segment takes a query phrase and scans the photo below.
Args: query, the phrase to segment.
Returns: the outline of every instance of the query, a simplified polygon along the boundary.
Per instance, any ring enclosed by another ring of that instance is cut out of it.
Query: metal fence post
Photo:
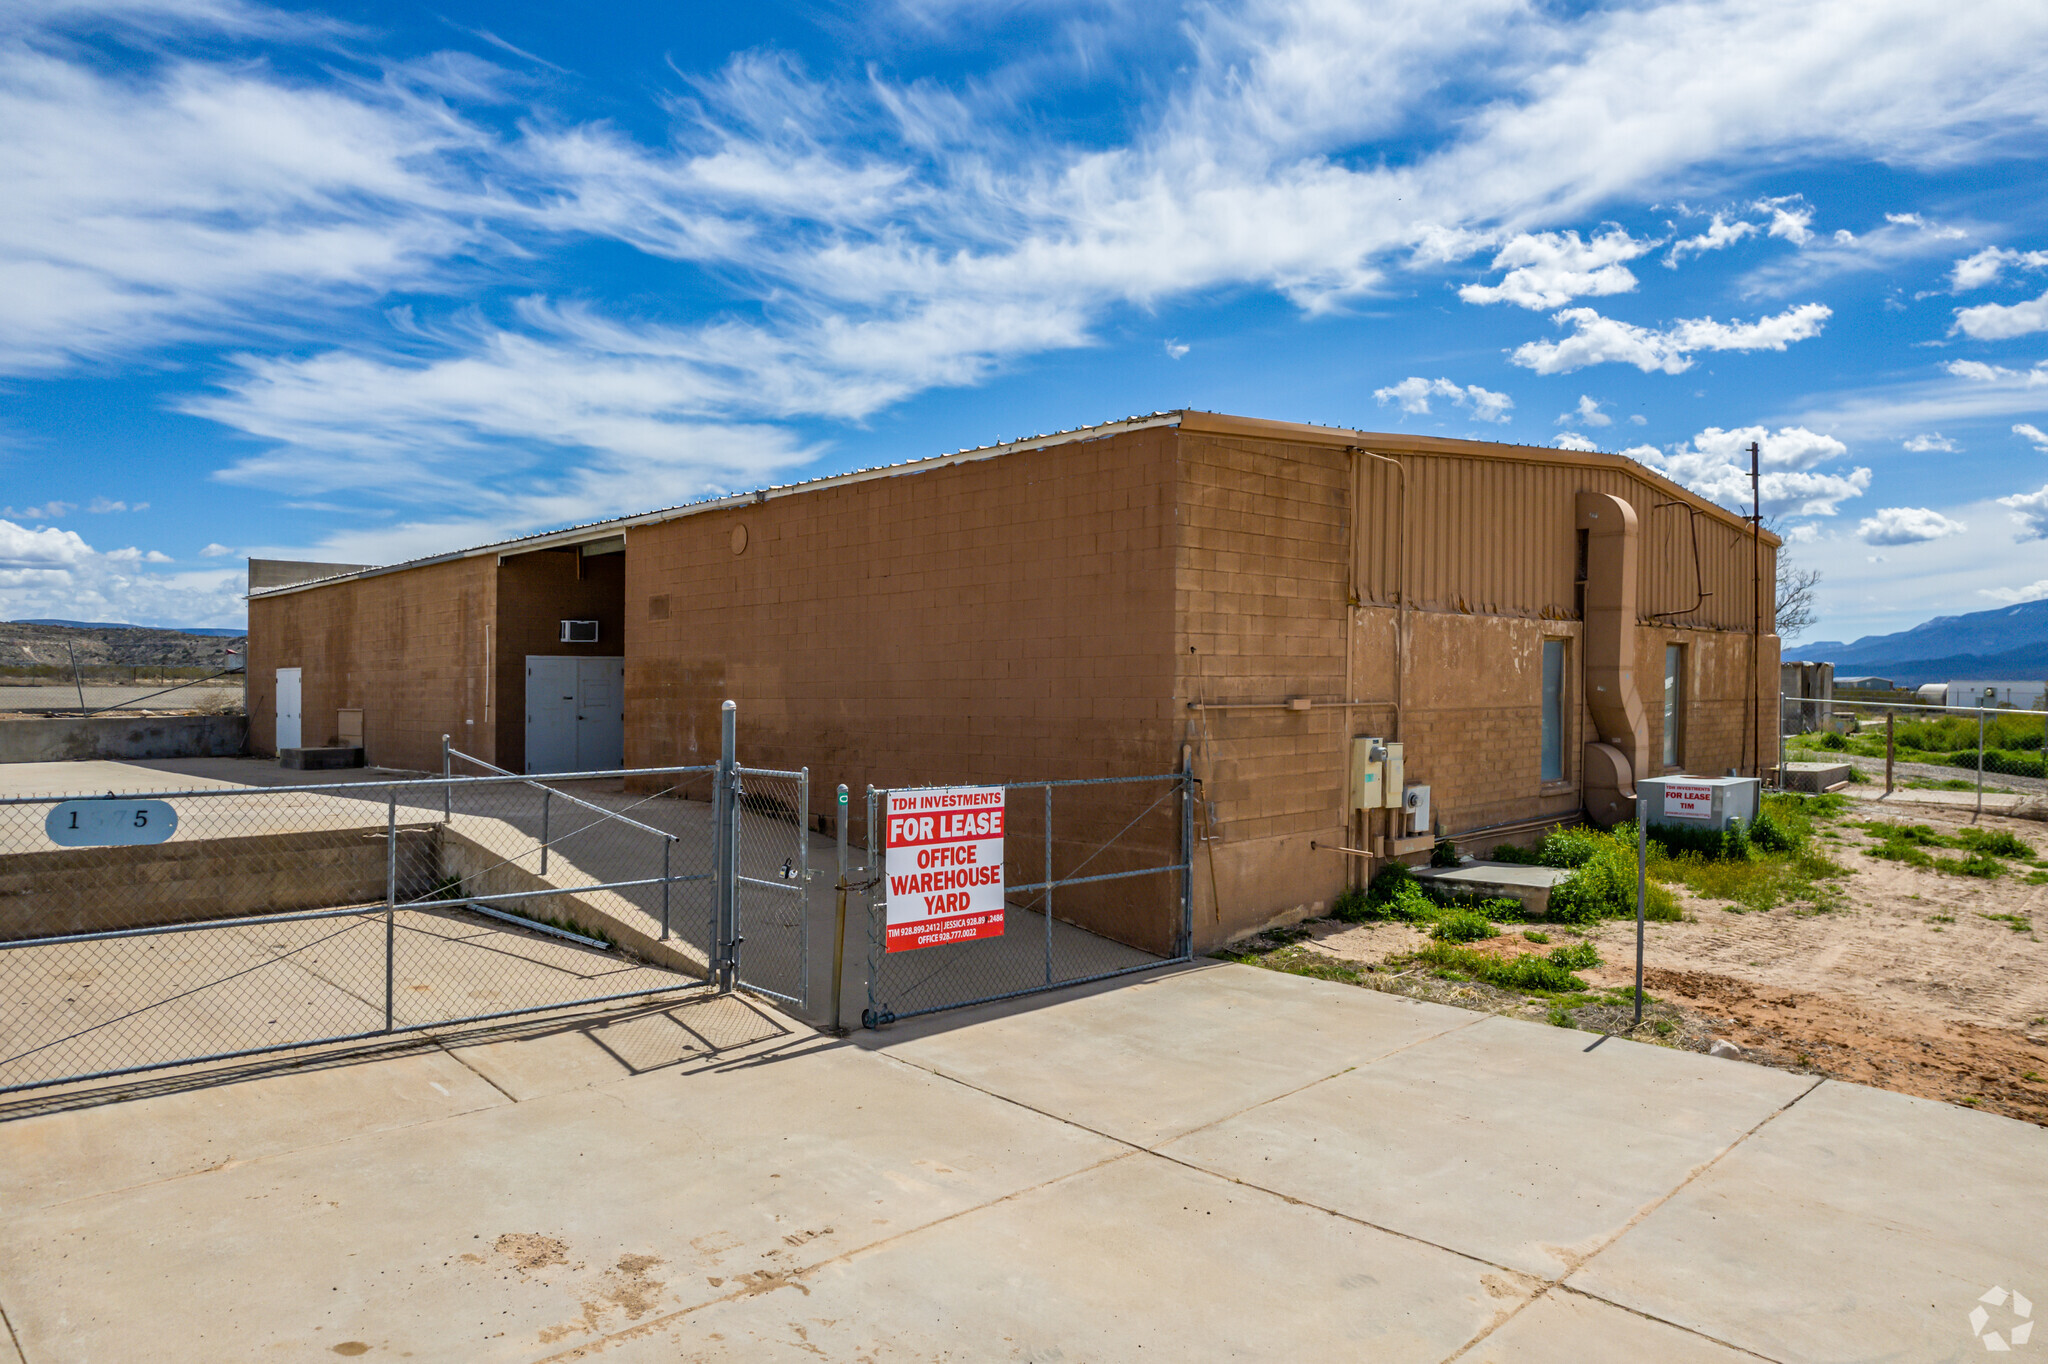
[[[543,806],[542,811],[540,861],[539,873],[543,877],[547,876],[550,847],[550,826],[552,789],[543,787]]]
[[[848,839],[849,791],[845,782],[837,785],[835,813],[835,829],[838,873],[836,895],[834,947],[831,966],[830,1027],[836,1033],[842,1029],[843,972],[848,894]]]
[[[1044,788],[1044,878],[1045,888],[1042,899],[1045,928],[1044,952],[1045,956],[1045,981],[1048,986],[1052,983],[1053,930],[1052,926],[1053,892],[1053,846],[1052,841],[1053,805],[1053,789],[1049,781]]]
[[[1886,714],[1886,744],[1885,793],[1887,797],[1893,793],[1894,785],[1895,727],[1895,713],[1888,710]]]
[[[397,830],[396,815],[398,791],[395,785],[389,791],[387,811],[387,889],[385,911],[385,943],[386,961],[385,980],[384,1031],[389,1033],[394,1027],[395,973],[395,921],[397,854]]]
[[[1190,750],[1184,747],[1181,779],[1181,821],[1180,856],[1182,864],[1180,956],[1192,959],[1193,891],[1194,887],[1192,826],[1193,816],[1193,782]]]
[[[662,880],[661,917],[662,927],[661,940],[665,941],[669,939],[671,931],[670,895],[672,872],[672,851],[675,839],[671,837],[664,840],[662,850]]]
[[[450,823],[452,816],[452,765],[450,735],[444,734],[441,738],[443,765],[443,823]]]
[[[1985,711],[1981,706],[1978,710],[1979,732],[1977,747],[1976,818],[1981,820],[1983,808],[1983,786],[1986,733]]]
[[[735,831],[737,821],[734,789],[736,774],[736,709],[734,701],[726,700],[721,705],[720,757],[716,769],[714,817],[714,902],[716,909],[716,965],[718,990],[728,993],[733,987],[736,974],[737,937],[736,922],[737,901]]]
[[[865,862],[863,873],[867,883],[865,906],[868,925],[869,947],[867,965],[867,1006],[862,1015],[863,1027],[879,1027],[882,1022],[876,996],[879,971],[877,950],[878,940],[874,911],[874,886],[881,875],[877,843],[877,789],[870,783],[866,791]]]
[[[1636,816],[1638,828],[1638,877],[1636,915],[1636,946],[1634,1027],[1640,1027],[1643,1010],[1643,977],[1644,973],[1647,843],[1647,810],[1640,801]]]

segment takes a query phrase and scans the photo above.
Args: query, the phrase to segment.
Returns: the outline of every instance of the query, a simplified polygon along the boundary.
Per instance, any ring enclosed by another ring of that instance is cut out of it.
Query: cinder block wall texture
[[[1202,783],[1196,830],[1197,947],[1321,909],[1369,866],[1311,843],[1344,845],[1394,827],[1385,813],[1360,826],[1347,808],[1349,741],[1360,734],[1401,739],[1408,782],[1431,785],[1436,827],[1478,851],[1515,836],[1514,824],[1578,810],[1584,745],[1595,738],[1581,683],[1576,493],[1607,492],[1630,503],[1640,527],[1634,677],[1660,755],[1665,645],[1685,646],[1680,768],[1707,774],[1774,759],[1776,637],[1749,640],[1752,546],[1739,521],[1614,456],[1358,433],[1186,413],[1170,424],[944,461],[625,527],[626,553],[578,563],[573,554],[474,557],[251,602],[251,746],[272,746],[275,667],[302,665],[308,742],[332,725],[336,707],[363,705],[372,762],[431,768],[444,730],[516,769],[525,653],[566,651],[534,634],[562,615],[597,615],[626,660],[628,765],[700,764],[716,757],[720,702],[738,702],[740,751],[751,765],[811,768],[815,814],[832,814],[832,784],[849,784],[857,822],[865,787],[1134,775],[1175,770],[1186,753]],[[1177,810],[1156,808],[1105,853],[1100,845],[1158,793],[1104,788],[1056,796],[1053,869],[1124,870],[1174,853]],[[1163,878],[1067,897],[1054,912],[1144,947],[1165,948],[1177,923],[1176,889]],[[1566,641],[1570,696],[1563,782],[1540,780],[1543,641]],[[1043,857],[1042,796],[1012,796],[1011,861]],[[1758,564],[1768,593],[1774,543],[1763,540]]]

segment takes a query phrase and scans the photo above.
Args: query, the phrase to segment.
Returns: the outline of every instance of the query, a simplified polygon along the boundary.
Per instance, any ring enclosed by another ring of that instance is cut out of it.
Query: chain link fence
[[[890,791],[868,788],[865,893],[868,928],[868,998],[861,1022],[870,1029],[913,1016],[1099,980],[1192,958],[1192,777],[1183,774],[1002,784],[1005,868],[1002,931],[994,936],[891,952],[886,936],[889,868],[880,836]]]
[[[712,878],[717,857],[708,801],[683,798],[693,782],[709,796],[712,769],[684,768],[532,779],[502,775],[270,788],[229,787],[135,795],[0,800],[0,1092],[617,1000],[713,983],[720,949]]]
[[[2048,796],[2048,772],[2043,766],[2044,747],[2048,747],[2048,713],[2009,707],[1936,705],[1917,701],[1848,699],[1838,694],[1824,698],[1783,697],[1777,785],[1784,789],[1819,791],[1844,780],[1890,792],[1902,788],[1975,792],[1975,808],[1981,813],[1984,793],[2016,793],[2031,800]]]

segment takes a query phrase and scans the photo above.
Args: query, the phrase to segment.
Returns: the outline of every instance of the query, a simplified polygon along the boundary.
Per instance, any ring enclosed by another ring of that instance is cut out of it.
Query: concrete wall
[[[134,847],[97,847],[24,853],[0,857],[0,939],[18,939],[384,902],[388,856],[384,827],[380,826],[181,841]],[[408,898],[430,890],[436,873],[438,826],[400,826],[400,898]]]
[[[303,741],[315,747],[335,738],[340,708],[363,709],[365,758],[369,765],[438,772],[441,734],[450,734],[457,747],[493,761],[497,712],[492,663],[496,650],[496,560],[488,556],[429,565],[279,596],[251,598],[247,687],[250,752],[275,754],[276,669],[301,667]]]
[[[536,552],[507,558],[498,569],[494,678],[496,689],[494,739],[496,764],[516,772],[525,770],[525,661],[528,655],[619,656],[625,652],[625,555],[618,553],[587,556],[574,548]],[[561,643],[559,623],[564,619],[598,619],[600,642],[590,645]]]
[[[149,717],[56,717],[0,720],[0,763],[213,756],[233,756],[243,752],[247,741],[248,719],[240,714]]]

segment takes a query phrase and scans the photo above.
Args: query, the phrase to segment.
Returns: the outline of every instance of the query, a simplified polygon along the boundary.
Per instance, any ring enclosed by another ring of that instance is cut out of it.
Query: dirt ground
[[[1716,1037],[1736,1043],[1751,1060],[1970,1106],[2048,1125],[2048,942],[2048,884],[2029,884],[2026,865],[1990,881],[1917,868],[1869,856],[1877,841],[1852,823],[1877,819],[1924,824],[1949,835],[1970,822],[1968,811],[1859,801],[1822,829],[1821,845],[1850,875],[1830,883],[1844,891],[1834,910],[1794,904],[1766,912],[1739,912],[1676,888],[1686,920],[1647,926],[1644,983],[1666,1025],[1655,1041],[1703,1050]],[[1404,923],[1349,925],[1326,921],[1310,924],[1300,947],[1371,966],[1417,949],[1427,938]],[[1634,923],[1609,921],[1589,931],[1606,964],[1578,973],[1597,989],[1625,989],[1633,982]],[[1424,987],[1374,974],[1370,984],[1540,1018],[1546,1011],[1519,999],[1440,981]],[[1986,816],[1981,827],[2008,830],[2048,856],[2048,823]],[[1544,950],[1511,930],[1472,947],[1507,954]],[[1602,1011],[1574,1016],[1580,1026],[1626,1027],[1626,1011]],[[1542,924],[1554,944],[1578,940],[1573,930]]]

